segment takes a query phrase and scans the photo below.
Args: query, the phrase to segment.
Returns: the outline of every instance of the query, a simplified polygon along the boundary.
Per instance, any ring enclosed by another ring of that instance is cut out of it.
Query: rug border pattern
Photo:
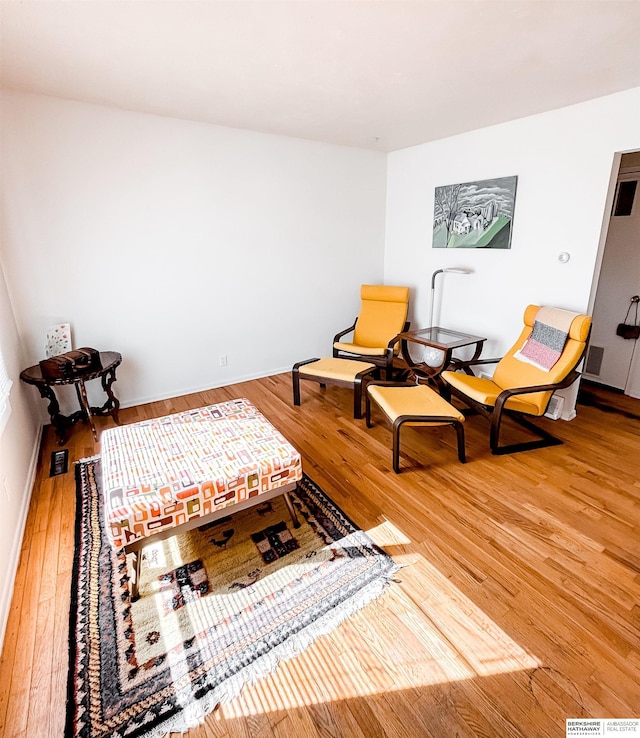
[[[135,701],[126,709],[121,702],[114,718],[103,718],[104,703],[89,682],[93,678],[120,684],[118,674],[107,674],[93,652],[89,654],[76,637],[81,629],[91,628],[90,638],[101,639],[96,617],[99,610],[96,593],[91,592],[87,578],[80,573],[95,547],[99,546],[101,566],[111,566],[112,553],[110,547],[105,548],[98,503],[82,493],[82,482],[94,483],[97,492],[99,457],[76,462],[77,511],[74,529],[76,546],[73,565],[69,627],[69,672],[67,688],[67,715],[65,738],[97,738],[101,736],[125,736],[129,738],[153,738],[172,730],[181,731],[197,725],[219,704],[235,697],[245,683],[263,677],[275,668],[278,662],[295,656],[321,635],[328,633],[353,613],[381,594],[399,567],[305,474],[300,484],[301,489],[292,496],[297,503],[299,493],[310,513],[318,506],[313,495],[320,495],[326,510],[325,518],[359,550],[366,550],[369,569],[364,572],[365,579],[339,597],[322,596],[323,606],[312,613],[305,613],[280,642],[262,643],[262,651],[248,664],[245,649],[240,649],[235,657],[227,660],[227,669],[214,685],[206,678],[210,670],[209,662],[204,662],[184,677],[185,695],[191,700],[188,709],[180,706],[175,681],[167,679],[149,701],[149,713],[136,721],[135,716],[140,710]],[[126,562],[122,555],[117,571],[122,598],[129,596]],[[114,652],[116,644],[102,644],[98,654],[101,659]],[[131,720],[125,733],[118,732],[124,715],[130,715]],[[194,690],[194,679],[203,679],[203,687]],[[313,528],[314,520],[311,514],[307,521]],[[81,687],[75,685],[76,672]],[[298,513],[304,508],[298,501]],[[128,601],[124,611],[131,607]],[[129,697],[133,700],[133,689]]]

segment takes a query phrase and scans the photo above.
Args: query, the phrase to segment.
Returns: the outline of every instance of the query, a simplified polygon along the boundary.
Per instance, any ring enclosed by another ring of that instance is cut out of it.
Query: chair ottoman
[[[352,388],[354,393],[354,418],[358,419],[362,418],[362,406],[363,386],[368,379],[372,380],[377,368],[375,364],[355,360],[336,358],[312,358],[295,364],[292,369],[293,399],[294,405],[300,405],[300,379],[318,382],[321,387],[329,385]]]
[[[466,462],[464,428],[464,415],[432,389],[424,385],[375,382],[368,385],[366,400],[366,427],[372,427],[371,418],[371,400],[375,402],[392,425],[393,435],[393,467],[395,472],[399,474],[400,430],[403,425],[418,426],[432,426],[451,425],[456,429],[458,446],[458,457],[461,463]]]

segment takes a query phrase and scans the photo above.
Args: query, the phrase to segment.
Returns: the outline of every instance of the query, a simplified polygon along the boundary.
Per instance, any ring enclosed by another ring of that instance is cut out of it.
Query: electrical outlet
[[[220,367],[226,367],[228,363],[228,358],[226,354],[222,354],[224,355],[220,355],[219,361],[220,365]]]

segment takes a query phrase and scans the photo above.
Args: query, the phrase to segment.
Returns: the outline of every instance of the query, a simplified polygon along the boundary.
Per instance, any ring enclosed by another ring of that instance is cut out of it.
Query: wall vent
[[[554,394],[550,399],[549,404],[545,413],[545,417],[555,420],[560,419],[564,408],[564,399],[562,396]]]
[[[600,376],[604,353],[604,347],[591,345],[589,349],[588,355],[585,368],[585,373],[595,376]]]

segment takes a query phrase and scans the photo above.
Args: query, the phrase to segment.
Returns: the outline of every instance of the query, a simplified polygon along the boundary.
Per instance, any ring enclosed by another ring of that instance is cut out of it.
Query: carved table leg
[[[92,411],[88,401],[85,384],[83,380],[79,380],[76,384],[76,389],[78,393],[81,405],[91,429],[95,440],[97,441],[98,439],[97,431],[93,420]]]
[[[102,387],[107,396],[107,400],[103,406],[99,408],[92,408],[92,412],[97,415],[111,415],[119,426],[119,419],[118,414],[120,403],[112,389],[112,385],[116,380],[116,372],[114,367],[101,376],[101,381]]]
[[[37,387],[42,398],[49,400],[48,410],[52,424],[58,437],[58,444],[63,446],[68,436],[69,424],[66,417],[61,414],[59,404],[55,394],[51,386],[39,384]]]

